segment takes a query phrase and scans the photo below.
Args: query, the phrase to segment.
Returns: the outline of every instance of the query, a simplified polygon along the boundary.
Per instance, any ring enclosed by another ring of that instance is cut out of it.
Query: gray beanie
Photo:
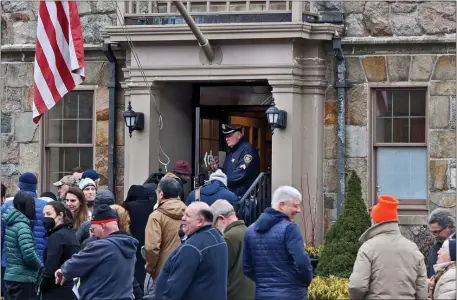
[[[101,190],[98,190],[96,194],[94,205],[94,209],[102,204],[111,205],[115,204],[115,201],[113,193],[109,190],[105,189]]]
[[[222,172],[223,171],[219,169],[210,175],[209,179],[210,181],[215,180],[221,181],[226,187],[227,185],[227,176]]]

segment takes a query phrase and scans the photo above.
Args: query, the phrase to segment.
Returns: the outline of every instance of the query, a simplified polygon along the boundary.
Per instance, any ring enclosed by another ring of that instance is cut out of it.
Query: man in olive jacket
[[[246,300],[255,299],[255,284],[252,280],[245,276],[242,270],[242,252],[244,244],[244,237],[246,229],[245,222],[237,219],[234,207],[226,200],[216,200],[211,206],[214,217],[214,225],[224,236],[228,250],[228,276],[227,299],[230,300]]]

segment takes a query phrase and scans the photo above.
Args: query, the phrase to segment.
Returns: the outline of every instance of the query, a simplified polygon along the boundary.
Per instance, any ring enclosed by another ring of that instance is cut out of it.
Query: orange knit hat
[[[398,221],[398,214],[397,207],[399,204],[398,200],[391,196],[387,195],[378,196],[378,202],[372,209],[371,213],[371,217],[376,223],[380,223],[390,221]]]

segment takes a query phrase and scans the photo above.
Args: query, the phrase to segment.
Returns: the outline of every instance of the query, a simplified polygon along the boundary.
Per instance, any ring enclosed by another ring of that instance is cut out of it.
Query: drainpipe
[[[336,64],[336,73],[335,88],[337,89],[338,105],[337,141],[337,170],[338,174],[337,187],[337,216],[341,215],[343,211],[343,205],[345,197],[346,169],[345,171],[346,161],[346,91],[347,87],[346,74],[346,63],[341,44],[341,38],[336,31],[333,41],[333,51],[337,61]]]
[[[172,1],[175,5],[177,9],[186,22],[192,32],[196,38],[205,55],[210,63],[214,60],[215,56],[215,54],[210,44],[209,40],[204,37],[201,31],[195,22],[192,18],[187,10],[181,1]]]
[[[116,71],[117,61],[114,53],[112,49],[110,44],[105,43],[103,47],[104,53],[107,58],[109,62],[108,71],[108,77],[109,105],[109,119],[108,130],[109,134],[108,141],[108,187],[111,192],[116,196],[115,173],[115,153],[116,121]]]

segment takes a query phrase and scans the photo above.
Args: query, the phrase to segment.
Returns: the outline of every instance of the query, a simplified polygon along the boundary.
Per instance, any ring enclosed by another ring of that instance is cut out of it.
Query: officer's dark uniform
[[[238,143],[231,148],[224,161],[223,170],[227,177],[228,184],[228,188],[240,198],[245,194],[257,177],[260,172],[260,161],[257,150],[243,137]],[[232,134],[237,131],[241,132],[242,126],[236,125],[230,125],[222,124],[222,131],[224,135]]]

